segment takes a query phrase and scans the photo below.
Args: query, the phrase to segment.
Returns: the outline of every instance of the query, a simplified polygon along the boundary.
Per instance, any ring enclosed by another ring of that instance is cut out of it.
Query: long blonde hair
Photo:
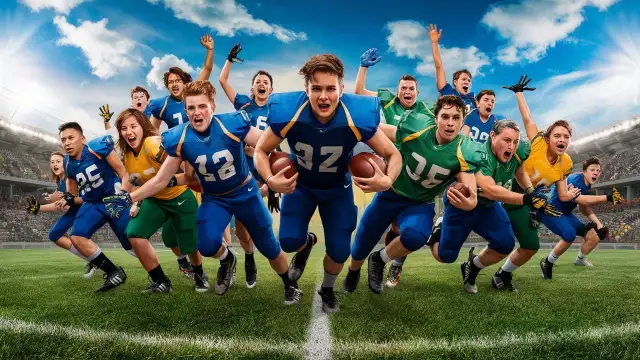
[[[51,166],[49,163],[49,173],[50,173],[49,177],[51,181],[55,183],[57,179],[58,180],[63,180],[63,179],[54,174],[53,169],[52,171]],[[51,153],[50,158],[54,156],[59,156],[63,158],[63,163],[64,165],[64,160],[65,154],[60,151],[55,151]],[[63,173],[65,169],[63,164]],[[66,176],[66,172],[65,171],[64,176]]]

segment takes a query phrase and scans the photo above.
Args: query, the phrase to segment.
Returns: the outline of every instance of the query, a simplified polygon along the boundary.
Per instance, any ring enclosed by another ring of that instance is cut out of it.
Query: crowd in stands
[[[602,166],[602,172],[599,181],[604,182],[616,180],[640,175],[640,146],[634,146],[613,154],[606,154],[598,155]]]
[[[23,178],[33,180],[46,180],[48,176],[46,169],[42,170],[33,154],[25,153],[20,153],[13,150],[0,148],[0,174]]]

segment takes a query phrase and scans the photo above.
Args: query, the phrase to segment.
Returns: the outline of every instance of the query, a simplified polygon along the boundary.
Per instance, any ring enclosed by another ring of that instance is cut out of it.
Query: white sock
[[[502,265],[502,270],[508,272],[512,272],[518,269],[520,267],[515,265],[514,265],[511,261],[509,257],[503,266]]]
[[[97,249],[91,255],[87,257],[87,259],[89,262],[93,260],[99,256],[102,252],[100,248],[98,246]]]
[[[394,259],[392,262],[393,266],[400,267],[404,266],[402,261],[398,259]]]
[[[226,246],[225,249],[223,253],[219,258],[220,262],[221,261],[225,260],[229,252],[228,248]]]
[[[586,255],[583,253],[582,252],[580,249],[577,256],[578,259],[584,259]]]
[[[481,263],[480,260],[479,256],[475,256],[473,260],[473,264],[479,269],[482,269],[486,267],[486,266]]]
[[[73,244],[69,250],[71,253],[77,256],[87,262],[91,261],[90,260],[79,252],[77,248],[76,249],[74,245]]]
[[[338,275],[337,274],[335,275],[328,273],[325,269],[324,274],[324,275],[322,287],[326,287],[333,288]]]
[[[560,256],[556,256],[553,250],[552,250],[548,256],[547,259],[550,263],[554,264],[559,257]]]
[[[387,254],[386,249],[382,249],[384,250],[380,251],[380,256],[383,262],[386,263],[390,262],[392,260]]]

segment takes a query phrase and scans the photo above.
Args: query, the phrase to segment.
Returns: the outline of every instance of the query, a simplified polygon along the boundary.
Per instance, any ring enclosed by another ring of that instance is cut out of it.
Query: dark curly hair
[[[174,74],[181,78],[183,82],[185,85],[188,83],[192,82],[192,78],[190,74],[182,70],[181,68],[177,67],[172,67],[168,70],[170,71],[165,72],[163,78],[165,87],[169,89],[168,79],[170,74]]]

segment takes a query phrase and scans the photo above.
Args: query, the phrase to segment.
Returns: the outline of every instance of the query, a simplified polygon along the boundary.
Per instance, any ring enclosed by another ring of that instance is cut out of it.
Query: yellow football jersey
[[[158,136],[150,136],[144,140],[142,148],[137,156],[131,151],[126,152],[124,159],[124,164],[129,176],[137,176],[139,186],[145,183],[155,176],[161,166],[161,160],[164,154],[164,149],[161,148],[161,138]],[[154,197],[161,200],[168,200],[176,198],[188,189],[186,186],[174,186],[176,187],[166,188],[157,193]]]
[[[533,138],[531,145],[531,152],[529,157],[524,163],[525,169],[531,180],[534,187],[540,184],[548,187],[552,184],[563,179],[572,172],[572,158],[565,152],[552,166],[547,159],[547,153],[548,145],[542,133],[540,133]]]

